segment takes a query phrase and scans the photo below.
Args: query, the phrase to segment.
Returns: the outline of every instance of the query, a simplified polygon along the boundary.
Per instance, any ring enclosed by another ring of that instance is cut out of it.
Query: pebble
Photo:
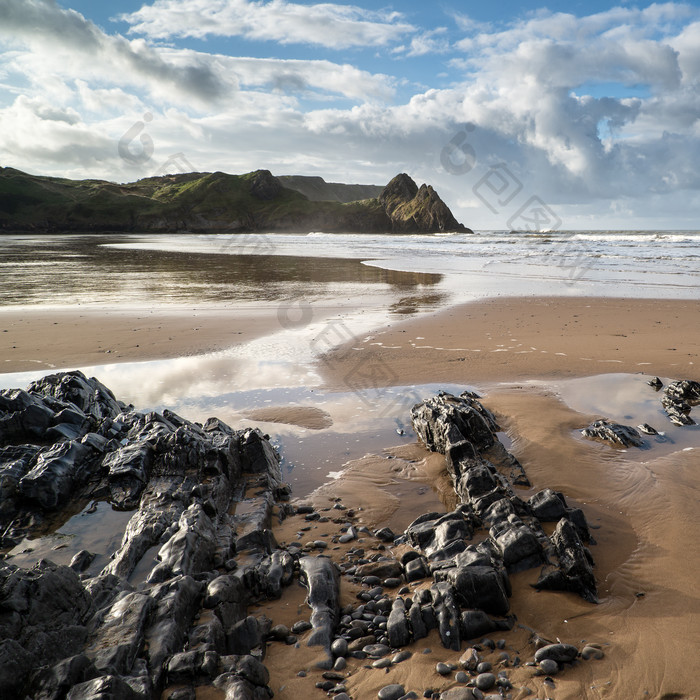
[[[491,690],[496,684],[496,676],[491,673],[480,673],[476,678],[475,682],[476,686],[479,690],[486,691]]]
[[[477,651],[473,648],[468,648],[462,655],[459,660],[459,664],[467,670],[472,671],[476,670],[479,663],[479,659]]]
[[[604,652],[600,648],[590,645],[586,645],[583,649],[581,653],[583,659],[587,660],[592,659],[596,659],[598,660],[604,658]]]
[[[405,694],[405,690],[403,685],[397,684],[392,684],[385,686],[379,690],[377,697],[381,700],[398,700]]]
[[[296,622],[292,625],[291,631],[296,634],[301,634],[307,631],[312,628],[311,623],[305,620],[301,620]]]
[[[350,696],[345,692],[342,692],[334,696],[334,700],[351,700]]]
[[[444,676],[449,674],[452,670],[448,664],[439,661],[436,665],[435,669],[437,673]]]
[[[383,585],[388,588],[396,588],[400,586],[401,585],[401,581],[399,578],[391,577],[389,578],[388,578],[383,581]]]
[[[334,664],[333,666],[333,670],[337,671],[341,671],[345,669],[347,665],[346,659],[342,656],[341,656],[336,659]]]
[[[458,671],[455,676],[455,681],[458,683],[466,684],[469,680],[469,678],[468,674],[463,671]]]
[[[350,534],[351,533],[347,533],[342,535],[338,538],[338,541],[342,544],[348,543],[354,539],[355,539],[354,535]]]
[[[280,641],[285,641],[289,634],[289,628],[282,624],[278,624],[271,628],[269,635],[273,640]]]
[[[559,670],[559,666],[555,660],[546,658],[539,662],[539,666],[541,670],[544,674],[551,675],[555,675]]]
[[[331,646],[331,650],[334,656],[338,657],[342,657],[346,656],[348,649],[348,644],[346,639],[340,637],[335,639]]]
[[[387,657],[376,660],[372,664],[373,668],[381,669],[390,667],[392,665],[392,661]]]
[[[410,658],[411,658],[412,654],[409,650],[404,650],[395,654],[392,658],[392,663],[397,664]]]
[[[298,677],[302,677],[303,678],[307,676],[307,675],[306,671],[302,670],[300,670],[297,674]]]
[[[490,662],[486,661],[482,661],[477,665],[476,669],[477,673],[481,674],[482,673],[487,673],[491,671],[492,669],[492,665]]]
[[[391,650],[389,646],[382,644],[369,644],[371,645],[364,646],[362,650],[369,656],[374,658],[386,656]]]
[[[322,673],[322,677],[326,680],[340,681],[344,680],[344,675],[330,671]]]

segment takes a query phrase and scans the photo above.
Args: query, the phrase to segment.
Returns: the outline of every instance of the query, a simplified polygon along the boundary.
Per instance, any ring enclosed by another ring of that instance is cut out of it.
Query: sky
[[[315,2],[293,0],[0,0],[0,165],[36,174],[128,182],[158,174],[189,171],[243,173],[264,167],[276,174],[317,175],[328,181],[384,185],[400,171],[434,186],[462,223],[476,229],[700,229],[700,2],[684,3],[479,1]]]

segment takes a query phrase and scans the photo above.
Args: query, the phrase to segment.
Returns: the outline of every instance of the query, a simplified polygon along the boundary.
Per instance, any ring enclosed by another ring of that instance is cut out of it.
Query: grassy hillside
[[[298,191],[284,186],[283,182],[264,169],[238,176],[222,173],[189,173],[146,178],[133,183],[119,184],[98,180],[72,180],[30,175],[11,168],[0,168],[0,231],[9,232],[35,231],[58,232],[130,231],[151,232],[234,232],[265,231],[288,232],[320,230],[330,232],[388,232],[410,228],[428,231],[416,216],[416,204],[409,207],[411,217],[399,227],[380,197],[344,203],[336,201],[313,201]]]

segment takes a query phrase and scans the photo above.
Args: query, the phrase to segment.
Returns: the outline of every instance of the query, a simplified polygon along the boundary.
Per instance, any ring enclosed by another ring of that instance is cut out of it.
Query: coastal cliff
[[[372,186],[346,185],[325,182],[319,178],[277,177],[265,169],[241,175],[232,175],[221,172],[176,174],[147,178],[132,183],[120,184],[99,180],[74,180],[30,175],[11,168],[1,168],[0,173],[0,231],[8,232],[242,232],[300,232],[315,231],[357,233],[431,233],[447,231],[470,232],[453,215],[431,186],[425,184],[420,187],[406,174],[397,175],[376,197],[346,202],[338,200],[356,193],[372,192]],[[323,200],[313,200],[295,187],[308,191],[310,183]]]

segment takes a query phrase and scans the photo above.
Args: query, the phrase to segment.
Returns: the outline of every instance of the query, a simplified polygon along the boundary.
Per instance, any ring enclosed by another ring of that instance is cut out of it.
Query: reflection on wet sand
[[[259,255],[233,255],[230,248],[219,254],[215,252],[191,254],[186,251],[158,251],[112,247],[107,244],[129,241],[136,237],[116,236],[68,236],[18,237],[2,236],[0,240],[0,260],[2,264],[0,279],[0,305],[44,305],[96,304],[105,305],[191,304],[273,303],[301,298],[311,301],[330,300],[345,293],[366,296],[370,286],[396,295],[422,286],[433,287],[441,282],[443,275],[385,270],[364,265],[358,260]]]

